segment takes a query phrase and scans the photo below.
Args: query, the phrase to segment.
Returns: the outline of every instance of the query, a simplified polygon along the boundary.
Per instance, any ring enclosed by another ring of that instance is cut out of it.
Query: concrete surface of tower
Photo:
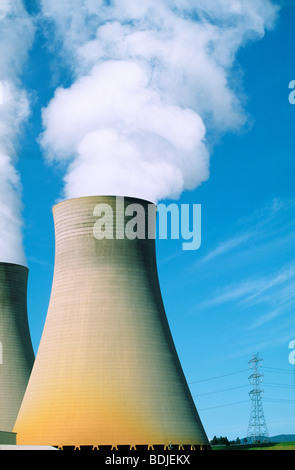
[[[53,210],[55,226],[56,246],[54,275],[50,303],[44,329],[35,363],[14,431],[18,433],[18,444],[33,445],[73,446],[122,445],[167,445],[171,442],[184,445],[207,446],[208,440],[189,390],[174,344],[164,308],[159,284],[154,239],[148,235],[143,239],[127,237],[121,227],[131,218],[117,213],[116,196],[94,196],[67,200],[56,205]],[[101,204],[111,208],[116,218],[116,229],[120,236],[98,238],[93,232],[98,219],[96,209]],[[132,198],[123,198],[125,209],[129,204],[138,203],[144,210],[143,220],[137,221],[147,227],[156,226],[156,211],[148,211],[151,204],[146,201]]]
[[[34,362],[34,354],[29,329],[27,311],[27,296],[28,268],[19,265],[1,262],[0,265],[0,432],[12,433],[27,385]]]

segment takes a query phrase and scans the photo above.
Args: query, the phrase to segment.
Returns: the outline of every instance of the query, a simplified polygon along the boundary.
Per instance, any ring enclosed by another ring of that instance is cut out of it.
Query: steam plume
[[[140,0],[74,0],[42,0],[42,14],[52,25],[63,62],[70,68],[73,78],[71,86],[58,88],[52,100],[43,112],[44,131],[40,140],[48,161],[64,164],[64,197],[69,198],[97,194],[114,194],[142,197],[156,202],[165,198],[178,198],[183,191],[194,189],[209,178],[211,134],[238,130],[247,122],[241,98],[234,85],[236,77],[234,73],[237,51],[249,41],[261,39],[267,28],[273,27],[278,9],[268,0]]]
[[[19,175],[15,167],[17,159],[17,139],[23,123],[29,115],[29,102],[25,91],[21,88],[20,75],[34,36],[34,28],[31,20],[25,10],[21,0],[5,0],[0,3],[0,123],[0,262],[7,262],[19,264],[26,264],[22,238],[22,222],[21,185]]]

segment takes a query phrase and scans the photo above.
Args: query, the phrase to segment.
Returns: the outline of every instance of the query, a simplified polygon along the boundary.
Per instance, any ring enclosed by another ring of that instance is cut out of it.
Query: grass
[[[277,443],[259,444],[229,445],[231,446],[222,445],[212,446],[212,450],[295,450],[295,442],[285,442],[281,443]]]

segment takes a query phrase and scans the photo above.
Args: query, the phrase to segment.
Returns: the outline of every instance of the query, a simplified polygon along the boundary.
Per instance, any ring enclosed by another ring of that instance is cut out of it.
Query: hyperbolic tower
[[[186,381],[173,341],[164,308],[158,279],[154,238],[150,236],[151,227],[156,227],[156,211],[148,211],[152,205],[146,201],[131,198],[101,197],[94,196],[67,200],[56,205],[53,210],[55,224],[56,246],[55,266],[51,297],[46,321],[35,363],[15,428],[19,444],[66,446],[133,445],[168,445],[172,443],[205,446],[209,444]],[[139,214],[137,223],[145,227],[145,238],[124,235],[124,230],[131,218],[118,209],[118,201],[124,211],[132,204],[137,203],[144,211]],[[111,222],[114,227],[114,236],[94,237],[94,228],[98,220],[97,204],[105,209],[105,222]]]
[[[263,407],[262,403],[263,391],[260,387],[263,379],[263,375],[259,371],[263,361],[258,354],[253,355],[252,359],[248,361],[248,363],[253,372],[249,377],[249,382],[253,387],[249,394],[251,401],[250,419],[249,422],[247,436],[253,443],[258,442],[269,441],[269,435],[264,414]]]
[[[27,313],[27,294],[28,268],[19,265],[6,263],[0,263],[0,431],[8,432],[12,432],[22,401],[34,362],[34,354],[29,329]]]

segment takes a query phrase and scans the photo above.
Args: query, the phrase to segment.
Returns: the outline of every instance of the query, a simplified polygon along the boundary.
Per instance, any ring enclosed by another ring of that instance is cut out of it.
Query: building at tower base
[[[14,430],[19,445],[82,446],[100,446],[167,445],[171,442],[182,445],[208,446],[208,440],[188,387],[175,347],[165,312],[158,279],[154,238],[151,234],[151,228],[156,226],[156,207],[146,201],[137,199],[93,196],[64,201],[53,208],[56,242],[55,265],[51,296],[46,322],[32,373]],[[145,230],[145,237],[133,237],[128,225],[132,208],[141,207],[137,221]],[[108,231],[106,227],[113,227],[113,232]],[[105,232],[102,237],[102,224]]]

